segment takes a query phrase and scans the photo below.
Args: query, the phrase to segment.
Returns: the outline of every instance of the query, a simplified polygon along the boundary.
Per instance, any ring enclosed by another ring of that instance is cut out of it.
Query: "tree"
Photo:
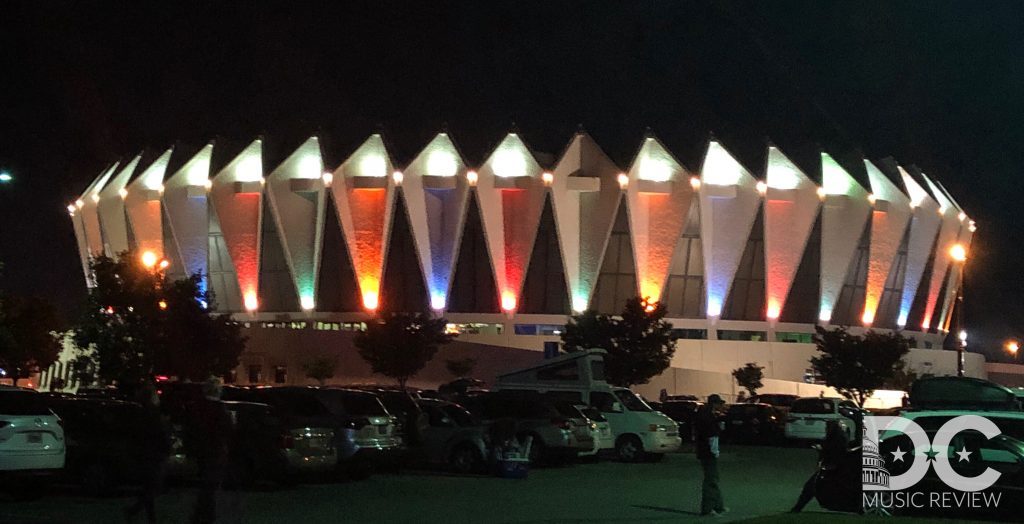
[[[908,340],[898,333],[882,333],[869,331],[862,336],[852,335],[843,328],[828,330],[818,326],[814,340],[819,354],[811,359],[812,366],[828,386],[835,388],[843,396],[856,402],[859,406],[863,406],[864,402],[875,390],[883,387],[902,366],[902,359],[909,350]]]
[[[337,359],[326,357],[319,357],[311,360],[303,365],[303,369],[306,377],[317,381],[320,386],[323,386],[327,380],[334,377],[337,369],[338,364]]]
[[[672,325],[664,320],[666,310],[664,305],[652,303],[637,296],[627,301],[619,319],[588,310],[571,318],[561,337],[564,351],[576,351],[593,348],[606,349],[605,366],[606,380],[612,384],[625,387],[645,383],[668,368],[675,350],[675,341],[672,335]]]
[[[20,380],[49,367],[58,359],[61,348],[59,335],[56,331],[59,327],[56,311],[49,302],[36,297],[14,295],[5,297],[0,304],[0,364],[16,387]]]
[[[911,370],[907,369],[905,361],[901,360],[894,369],[892,377],[885,382],[884,387],[887,389],[909,392],[912,385],[919,377],[917,373]]]
[[[433,318],[420,313],[411,314],[403,313],[383,313],[377,321],[368,322],[366,330],[357,335],[354,342],[361,357],[369,363],[373,372],[397,380],[400,386],[404,389],[408,380],[422,370],[437,352],[440,346],[449,343],[456,335],[444,332],[448,320],[441,318]]]
[[[736,380],[740,387],[745,388],[751,397],[755,396],[757,390],[763,387],[762,380],[764,376],[763,372],[764,366],[759,366],[754,362],[748,362],[743,366],[732,371],[732,375]]]
[[[477,360],[467,357],[466,358],[456,359],[448,359],[445,361],[447,371],[456,378],[460,378],[467,377],[473,373]]]
[[[78,349],[74,367],[80,373],[91,372],[99,383],[130,387],[155,375],[165,375],[181,379],[202,380],[212,375],[222,375],[234,368],[245,345],[239,326],[226,315],[212,314],[207,305],[213,303],[210,295],[201,288],[201,277],[197,275],[175,281],[168,280],[161,271],[143,266],[140,257],[126,251],[116,260],[100,255],[90,266],[96,286],[89,293],[85,313],[73,330],[73,338]]]

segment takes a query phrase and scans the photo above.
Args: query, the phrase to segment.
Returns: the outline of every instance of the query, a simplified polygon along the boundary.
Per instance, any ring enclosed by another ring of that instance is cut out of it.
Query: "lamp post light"
[[[1004,345],[1005,350],[1013,356],[1015,362],[1016,362],[1018,353],[1020,346],[1018,341],[1013,339],[1009,339]]]
[[[957,308],[953,311],[956,315],[957,325],[960,329],[958,334],[957,353],[957,376],[963,377],[965,373],[964,368],[964,364],[965,352],[967,344],[967,333],[963,328],[964,313],[963,308],[963,290],[966,278],[966,264],[968,257],[968,253],[966,247],[962,244],[958,243],[949,248],[948,255],[954,264],[961,264],[961,279],[960,284],[957,288],[955,302]]]

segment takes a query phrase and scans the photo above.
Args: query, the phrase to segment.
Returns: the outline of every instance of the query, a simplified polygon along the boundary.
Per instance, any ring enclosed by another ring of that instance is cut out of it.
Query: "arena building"
[[[342,363],[334,383],[376,381],[351,345],[352,333],[377,311],[432,311],[447,318],[458,336],[413,383],[431,386],[448,379],[443,360],[468,356],[478,360],[476,374],[486,379],[554,352],[569,314],[591,308],[614,315],[628,298],[639,295],[665,304],[679,340],[672,368],[646,388],[681,393],[726,392],[733,386],[727,372],[749,361],[763,365],[771,389],[808,391],[811,335],[818,324],[901,331],[912,339],[911,366],[921,373],[955,373],[957,353],[943,350],[975,225],[941,185],[916,169],[905,169],[891,161],[864,161],[863,169],[847,170],[824,152],[813,170],[802,170],[779,149],[769,146],[762,172],[751,173],[718,141],[709,142],[701,166],[688,170],[652,135],[644,139],[627,170],[617,166],[585,132],[574,136],[556,162],[534,154],[516,133],[508,134],[479,166],[468,165],[447,133],[437,134],[408,165],[396,166],[381,135],[372,135],[339,165],[327,167],[319,138],[311,137],[279,163],[269,165],[261,139],[233,152],[211,143],[195,152],[176,147],[158,155],[141,155],[106,169],[69,208],[87,284],[90,255],[134,250],[151,263],[165,260],[171,276],[200,273],[214,297],[212,308],[233,313],[251,340],[234,379],[241,383],[307,383],[302,364],[319,355],[333,355]],[[967,352],[965,366],[969,375],[985,376],[983,357]]]

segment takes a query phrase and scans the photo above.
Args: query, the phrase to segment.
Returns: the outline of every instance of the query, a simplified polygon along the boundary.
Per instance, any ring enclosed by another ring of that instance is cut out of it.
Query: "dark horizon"
[[[581,124],[621,167],[626,167],[648,128],[689,168],[698,166],[709,132],[721,140],[756,177],[762,175],[768,137],[816,179],[815,157],[820,147],[855,171],[861,154],[874,161],[891,156],[905,166],[915,165],[943,184],[977,224],[965,288],[966,318],[970,346],[999,359],[1004,338],[1024,335],[1021,309],[1012,307],[1024,289],[1014,258],[1024,230],[1015,220],[1013,195],[1021,190],[1015,171],[1022,160],[1024,71],[1015,65],[1024,50],[1024,22],[1013,3],[853,4],[702,2],[461,4],[452,1],[421,5],[381,2],[291,10],[267,4],[245,9],[232,4],[150,5],[133,9],[68,2],[4,4],[0,18],[0,65],[7,74],[0,84],[0,166],[16,178],[0,192],[0,258],[4,263],[2,287],[54,299],[70,319],[85,293],[66,207],[107,164],[146,149],[161,150],[178,142],[197,146],[213,139],[242,142],[261,135],[285,149],[314,133],[324,137],[328,163],[335,166],[370,133],[382,131],[399,163],[415,154],[440,128],[448,129],[470,162],[477,162],[514,125],[534,150],[558,154]]]

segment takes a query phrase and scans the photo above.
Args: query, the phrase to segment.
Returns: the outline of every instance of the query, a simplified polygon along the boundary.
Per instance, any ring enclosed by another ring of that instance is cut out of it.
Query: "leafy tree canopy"
[[[303,365],[303,369],[306,377],[317,381],[319,385],[323,386],[327,380],[334,377],[338,366],[338,362],[336,358],[326,357],[319,357],[311,360]]]
[[[902,358],[909,352],[909,344],[906,338],[897,333],[881,333],[870,330],[861,336],[851,334],[844,328],[829,330],[818,326],[814,340],[819,354],[811,358],[811,364],[818,375],[822,377],[826,384],[836,389],[840,394],[862,406],[864,402],[875,390],[884,387],[903,367]]]
[[[741,387],[747,390],[750,396],[756,395],[756,391],[763,387],[762,380],[764,376],[763,372],[764,366],[759,366],[754,362],[748,362],[743,366],[732,371],[733,376]]]
[[[15,385],[22,379],[47,368],[59,358],[61,348],[60,336],[56,331],[60,327],[55,309],[50,303],[37,297],[13,295],[0,298],[0,366]]]
[[[467,358],[455,359],[447,359],[445,363],[447,371],[456,378],[460,378],[467,377],[472,374],[476,364],[476,360],[472,358],[466,357]]]
[[[400,386],[404,388],[408,380],[422,370],[433,357],[441,346],[450,342],[456,336],[445,332],[447,320],[443,318],[435,318],[419,313],[382,313],[380,318],[367,323],[367,329],[357,335],[354,342],[361,357],[369,363],[373,372],[397,380]]]
[[[103,256],[96,258],[90,266],[96,286],[90,291],[85,312],[73,330],[73,337],[78,349],[75,368],[79,375],[92,376],[103,384],[134,385],[155,375],[165,375],[181,379],[202,380],[212,375],[222,375],[235,368],[246,343],[238,325],[230,320],[230,316],[213,314],[206,305],[212,303],[212,297],[201,288],[201,277],[197,275],[175,281],[168,279],[160,270],[146,267],[134,253],[125,251],[116,260]]]
[[[561,336],[564,351],[576,351],[594,348],[604,348],[608,353],[605,359],[605,373],[607,381],[612,384],[625,387],[645,383],[668,368],[675,350],[675,340],[672,335],[672,325],[664,320],[666,309],[663,304],[650,303],[638,296],[627,301],[620,317],[616,318],[589,310],[577,315],[572,316]]]

